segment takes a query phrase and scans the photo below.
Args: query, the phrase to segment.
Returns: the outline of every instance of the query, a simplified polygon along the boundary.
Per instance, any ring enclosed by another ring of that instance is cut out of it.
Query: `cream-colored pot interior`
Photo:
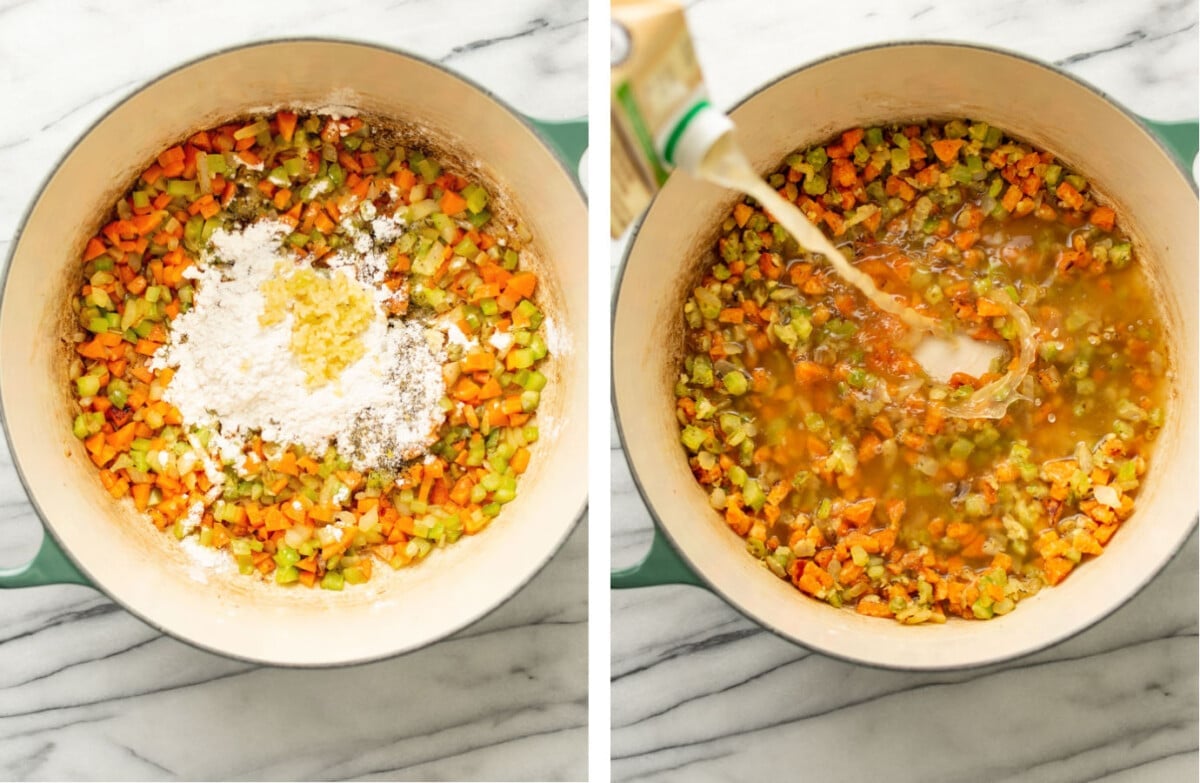
[[[177,637],[215,651],[251,660],[290,665],[327,665],[373,659],[413,649],[451,633],[490,611],[529,580],[559,547],[584,509],[586,493],[586,206],[567,170],[523,120],[483,91],[421,60],[369,46],[327,41],[289,41],[229,51],[180,68],[136,93],[100,121],[66,157],[33,207],[13,253],[0,309],[0,396],[15,459],[36,507],[63,547],[94,583],[143,619]],[[173,539],[108,496],[71,429],[65,358],[59,325],[84,243],[114,199],[161,150],[195,131],[264,108],[341,106],[417,128],[498,186],[510,208],[531,230],[540,260],[543,303],[554,325],[552,380],[543,397],[541,437],[516,499],[487,530],[433,555],[420,566],[395,572],[383,567],[369,584],[339,592],[280,588],[244,577],[218,574],[192,560]]]
[[[1173,336],[1170,352],[1177,364],[1176,393],[1136,510],[1102,556],[1084,565],[1059,586],[1020,604],[1016,612],[989,622],[954,621],[915,628],[864,617],[814,601],[760,567],[709,503],[689,472],[674,416],[673,382],[679,358],[677,337],[685,288],[693,278],[695,260],[716,237],[715,227],[734,201],[733,193],[675,174],[646,215],[626,262],[618,293],[613,337],[615,401],[624,443],[639,486],[665,532],[694,569],[731,604],[769,628],[801,644],[850,660],[891,667],[930,669],[974,665],[1020,655],[1069,636],[1113,611],[1156,574],[1190,532],[1196,515],[1197,439],[1197,198],[1184,175],[1141,125],[1095,92],[1045,66],[992,50],[941,44],[905,44],[853,52],[806,67],[765,88],[733,111],[738,137],[759,171],[769,171],[793,149],[822,141],[845,128],[894,121],[962,116],[985,120],[1058,155],[1111,199],[1158,281]]]

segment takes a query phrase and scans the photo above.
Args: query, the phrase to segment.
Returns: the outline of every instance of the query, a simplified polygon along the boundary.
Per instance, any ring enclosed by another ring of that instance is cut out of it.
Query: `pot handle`
[[[676,551],[659,528],[655,526],[653,539],[648,553],[640,563],[629,568],[612,571],[610,575],[610,585],[612,589],[624,589],[672,584],[686,584],[708,589],[706,585]]]
[[[1200,144],[1200,124],[1196,120],[1177,122],[1165,122],[1152,120],[1142,117],[1142,121],[1159,139],[1167,148],[1173,151],[1186,171],[1191,171],[1193,179],[1197,176],[1195,165],[1196,158]]]
[[[48,585],[53,584],[76,584],[91,586],[91,582],[76,567],[48,532],[44,532],[42,542],[38,552],[30,562],[15,568],[0,568],[0,589]]]
[[[550,145],[562,160],[568,164],[576,179],[579,179],[579,168],[581,160],[588,146],[588,123],[587,118],[561,121],[550,121],[526,117],[527,120]]]

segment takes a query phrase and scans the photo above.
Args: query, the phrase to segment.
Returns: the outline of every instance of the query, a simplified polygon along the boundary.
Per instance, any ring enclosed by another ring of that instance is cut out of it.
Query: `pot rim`
[[[525,127],[564,173],[586,207],[586,194],[578,178],[527,117],[486,87],[438,62],[401,48],[337,36],[287,36],[262,39],[216,49],[178,63],[140,84],[101,113],[57,156],[52,166],[40,182],[18,221],[0,273],[0,313],[3,309],[10,269],[30,216],[63,164],[88,138],[99,125],[136,96],[178,72],[208,60],[242,51],[278,45],[303,43],[336,44],[375,50],[403,57],[431,67],[461,82],[492,101]],[[17,450],[12,443],[6,410],[0,397],[0,428],[11,453],[14,470],[46,537],[59,547],[73,566],[87,578],[89,585],[142,622],[159,632],[191,647],[226,658],[262,666],[299,669],[329,669],[354,666],[400,657],[433,645],[477,624],[526,587],[559,552],[587,513],[588,501],[586,493],[580,506],[571,513],[571,520],[544,559],[508,592],[482,604],[478,612],[444,634],[395,650],[337,661],[314,663],[281,662],[232,653],[171,632],[136,610],[94,578],[59,537],[30,487]]]
[[[730,599],[692,560],[664,525],[625,446],[626,436],[618,403],[615,372],[615,334],[620,297],[630,257],[660,190],[639,217],[631,232],[618,269],[610,309],[610,366],[614,370],[610,382],[610,403],[624,458],[639,494],[654,523],[654,535],[662,535],[691,571],[704,583],[704,587],[744,617],[776,636],[792,644],[834,659],[879,670],[912,672],[963,671],[1024,659],[1069,640],[1092,628],[1132,601],[1171,563],[1200,523],[1200,513],[1190,524],[1169,558],[1153,571],[1146,574],[1124,600],[1098,614],[1087,623],[1064,635],[1047,637],[1022,653],[981,658],[973,662],[941,666],[926,666],[884,663],[830,651],[817,644],[802,642],[784,632],[768,620],[754,615]],[[754,88],[726,109],[728,114],[795,75],[831,61],[862,53],[895,48],[933,47],[967,49],[1005,56],[1039,67],[1053,75],[1064,77],[1075,85],[1099,97],[1136,124],[1167,156],[1196,194],[1197,185],[1184,165],[1138,115],[1098,87],[1043,60],[1005,48],[968,42],[934,39],[907,39],[859,46],[829,54],[791,69]]]

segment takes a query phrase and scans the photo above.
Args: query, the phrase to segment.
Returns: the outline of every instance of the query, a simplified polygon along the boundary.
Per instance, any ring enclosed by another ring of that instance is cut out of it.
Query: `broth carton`
[[[639,217],[675,166],[694,172],[707,149],[733,126],[729,119],[710,105],[700,66],[695,55],[682,7],[667,0],[613,0],[611,95],[611,234],[616,238]]]

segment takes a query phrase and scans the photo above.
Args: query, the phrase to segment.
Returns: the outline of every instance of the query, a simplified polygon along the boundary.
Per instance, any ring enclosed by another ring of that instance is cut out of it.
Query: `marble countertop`
[[[736,781],[772,777],[834,781],[1193,781],[1197,779],[1197,538],[1194,533],[1177,557],[1137,598],[1091,630],[1053,648],[1013,663],[966,672],[914,674],[860,667],[811,652],[768,633],[704,590],[685,585],[616,591],[612,599],[612,750],[615,781]],[[1129,3],[1118,0],[1033,0],[942,3],[875,0],[836,4],[758,3],[753,14],[737,0],[698,0],[687,4],[689,22],[714,103],[727,107],[780,73],[839,50],[896,39],[950,39],[998,45],[1049,61],[1098,86],[1138,113],[1158,120],[1197,117],[1197,7],[1194,2]],[[637,563],[649,545],[652,522],[633,484],[614,429],[612,436],[612,560],[615,568]],[[612,248],[613,275],[626,247],[620,240]],[[820,30],[811,42],[798,36]]]
[[[499,610],[448,640],[402,658],[341,670],[301,671],[248,665],[201,652],[153,630],[89,588],[58,586],[0,592],[0,779],[583,779],[587,773],[586,522],[538,576]],[[419,53],[489,87],[521,112],[549,120],[586,115],[586,2],[515,0],[501,4],[423,0],[401,3],[292,1],[288,5],[226,1],[129,5],[0,0],[0,98],[9,111],[0,129],[0,259],[6,256],[23,211],[60,155],[106,109],[156,75],[199,55],[237,44],[276,37],[329,36],[379,43]],[[40,541],[40,527],[17,479],[6,446],[0,446],[0,567],[26,562]],[[430,670],[455,674],[431,679]]]

